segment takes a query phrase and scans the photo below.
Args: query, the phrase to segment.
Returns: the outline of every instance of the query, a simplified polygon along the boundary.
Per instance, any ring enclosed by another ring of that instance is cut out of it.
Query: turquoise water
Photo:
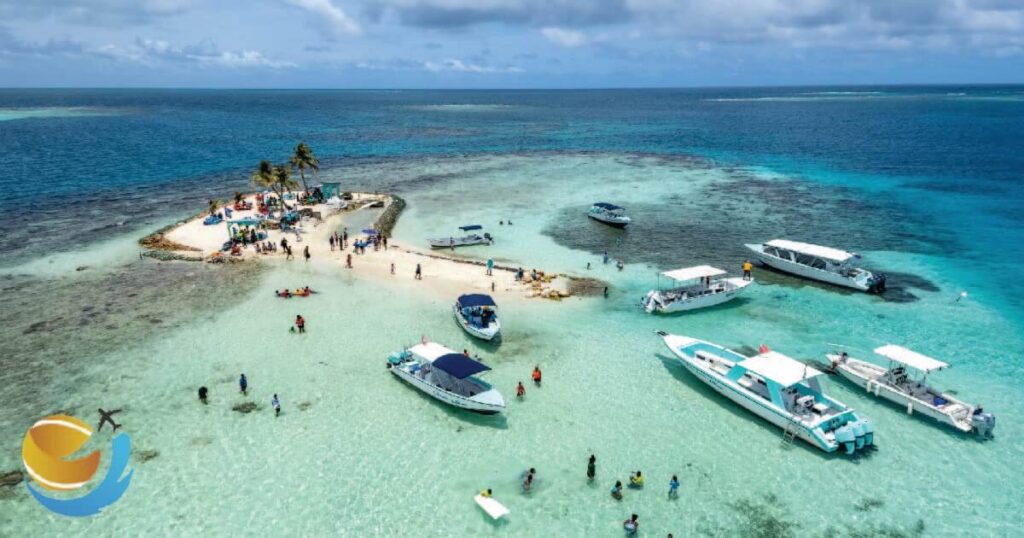
[[[46,514],[21,486],[0,491],[0,534],[167,534],[619,536],[621,520],[637,512],[643,535],[1014,536],[1024,474],[1014,463],[1024,455],[1013,403],[1020,399],[1021,305],[1007,270],[1020,262],[1013,210],[1021,188],[998,175],[1020,157],[1008,155],[976,172],[935,174],[921,167],[887,173],[852,163],[848,153],[810,157],[794,150],[645,151],[669,143],[654,132],[664,127],[624,124],[616,107],[603,114],[590,109],[593,140],[555,150],[537,141],[563,137],[575,124],[521,139],[527,148],[430,154],[418,138],[381,142],[378,156],[331,157],[321,176],[400,193],[410,204],[395,230],[394,242],[412,244],[461,224],[482,223],[497,237],[493,247],[464,254],[600,278],[612,284],[609,299],[502,301],[504,341],[498,349],[475,344],[453,324],[447,298],[423,282],[419,292],[378,279],[356,279],[327,260],[255,267],[213,267],[139,260],[132,244],[145,230],[188,214],[185,200],[219,187],[225,196],[240,184],[245,169],[211,156],[204,176],[180,172],[176,182],[133,185],[126,174],[118,191],[144,205],[138,215],[103,188],[69,184],[82,202],[52,215],[40,207],[37,218],[77,240],[34,239],[36,246],[7,242],[2,292],[10,299],[2,315],[5,407],[0,414],[0,472],[19,468],[21,435],[37,416],[64,409],[92,422],[95,406],[125,409],[119,417],[136,446],[135,477],[126,497],[97,518],[70,521]],[[855,461],[781,443],[781,432],[751,417],[690,378],[652,333],[659,328],[743,349],[763,344],[800,359],[817,359],[835,342],[864,350],[886,342],[900,343],[954,363],[934,380],[997,413],[996,440],[981,443],[914,419],[833,379],[830,392],[876,423],[879,451]],[[869,266],[890,273],[897,289],[883,298],[839,291],[760,270],[746,297],[722,308],[674,317],[647,317],[634,306],[661,269],[710,262],[736,272],[744,257],[741,244],[783,235],[858,249]],[[544,368],[544,388],[528,387],[524,402],[510,401],[507,417],[484,418],[444,408],[394,379],[383,367],[386,355],[422,337],[479,353],[494,368],[487,378],[509,398],[535,364]],[[503,133],[494,116],[508,113],[511,97],[469,92],[400,106],[457,118],[440,120],[414,115],[409,121],[460,125],[468,134],[430,134],[457,147]],[[599,198],[628,206],[637,224],[623,233],[584,219],[586,206]],[[488,486],[513,511],[507,522],[495,525],[471,501],[472,494]],[[641,468],[649,486],[616,503],[607,488]],[[306,284],[324,293],[283,303],[270,290]],[[94,220],[128,221],[89,235],[74,235],[90,206]],[[538,489],[528,497],[518,493],[519,474],[528,467],[538,468]],[[286,332],[296,313],[308,319],[308,335]],[[670,475],[679,475],[682,494],[675,502],[665,496]],[[586,457],[598,457],[598,481],[585,481]],[[622,273],[599,260],[604,250],[627,263]],[[39,120],[26,129],[64,129],[63,119]],[[250,398],[236,393],[239,372],[250,377]],[[198,385],[211,387],[208,407],[195,400]],[[268,403],[276,391],[284,412],[275,420]],[[246,400],[260,409],[246,415],[231,409]],[[181,196],[168,192],[175,183],[199,189]],[[96,144],[120,136],[97,127]],[[570,97],[547,115],[569,115]],[[105,121],[154,121],[144,113]],[[412,154],[392,156],[387,148],[404,144]],[[1006,247],[999,256],[985,255],[995,243]],[[529,94],[519,108],[542,106]],[[277,134],[286,145],[294,138],[284,127]],[[175,173],[169,161],[156,176]],[[639,95],[640,104],[663,98]]]

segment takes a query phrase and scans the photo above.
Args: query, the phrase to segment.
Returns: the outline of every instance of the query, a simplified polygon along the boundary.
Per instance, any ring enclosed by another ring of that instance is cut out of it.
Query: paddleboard
[[[489,515],[496,520],[510,513],[510,510],[499,502],[492,498],[483,496],[478,494],[474,498],[475,502]]]

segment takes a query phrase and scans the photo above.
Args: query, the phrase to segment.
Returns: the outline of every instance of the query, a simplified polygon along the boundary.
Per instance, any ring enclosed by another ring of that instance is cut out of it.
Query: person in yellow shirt
[[[751,273],[752,269],[752,264],[748,259],[742,264],[743,272],[743,279],[748,281],[752,279]]]
[[[480,496],[486,498],[491,497],[492,491],[491,489],[485,489],[480,492]]]

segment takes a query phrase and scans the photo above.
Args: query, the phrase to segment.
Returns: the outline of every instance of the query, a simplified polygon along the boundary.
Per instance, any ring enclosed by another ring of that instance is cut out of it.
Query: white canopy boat
[[[492,341],[500,337],[500,323],[495,302],[491,296],[484,294],[466,294],[459,297],[453,305],[454,316],[459,325],[470,335],[483,340]]]
[[[773,268],[802,277],[871,293],[880,293],[885,290],[886,278],[884,274],[876,274],[861,268],[852,266],[852,261],[861,258],[859,254],[828,247],[781,239],[776,239],[766,243],[744,245],[754,252],[759,261]]]
[[[661,275],[682,285],[673,288],[652,290],[646,295],[641,303],[646,312],[672,313],[718,305],[736,298],[752,281],[739,278],[713,278],[726,274],[726,271],[706,265],[702,265],[663,272],[659,274],[659,284]]]
[[[489,384],[474,375],[490,370],[488,366],[436,343],[425,342],[391,355],[388,359],[388,367],[392,373],[419,390],[445,403],[471,411],[483,414],[493,414],[503,412],[506,404],[501,394]]]
[[[666,345],[690,373],[729,399],[764,419],[783,429],[785,441],[799,438],[826,452],[833,452],[842,447],[847,455],[873,445],[873,425],[866,420],[860,419],[853,410],[823,392],[823,373],[807,365],[781,354],[764,349],[763,353],[749,358],[718,345],[689,337],[659,332]]]
[[[432,238],[427,240],[432,248],[450,248],[483,244],[489,245],[493,243],[493,239],[489,233],[483,233],[482,235],[475,233],[468,233],[477,230],[482,230],[482,226],[478,225],[466,225],[458,228],[466,234],[458,237],[452,236],[445,238]]]
[[[927,384],[927,374],[949,368],[949,364],[896,345],[888,344],[873,351],[890,363],[885,367],[866,361],[849,357],[846,352],[826,355],[836,372],[875,396],[884,398],[905,407],[908,414],[921,414],[948,425],[966,433],[975,432],[984,437],[991,436],[995,426],[995,416],[979,407],[963,401],[946,392],[941,392]],[[907,372],[908,368],[919,372],[919,380],[911,379]]]
[[[625,208],[613,204],[602,202],[597,202],[592,205],[587,214],[590,218],[614,227],[624,227],[630,223],[631,219],[625,215]]]

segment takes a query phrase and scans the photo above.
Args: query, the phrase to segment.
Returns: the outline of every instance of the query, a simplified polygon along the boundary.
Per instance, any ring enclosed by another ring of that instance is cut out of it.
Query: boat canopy
[[[784,387],[789,387],[823,374],[819,370],[777,352],[770,351],[747,359],[736,365]]]
[[[460,296],[457,300],[458,304],[463,307],[473,307],[496,306],[495,302],[491,296],[484,294],[467,294]]]
[[[464,231],[479,230],[483,228],[481,225],[467,225],[463,226],[461,226],[458,228]]]
[[[617,210],[624,209],[623,207],[608,203],[602,202],[598,202],[593,204],[593,206],[608,210]]]
[[[777,239],[767,242],[766,245],[784,249],[841,263],[857,256],[856,254],[834,248],[805,243],[781,239]]]
[[[425,343],[415,345],[409,348],[410,352],[423,359],[432,362],[442,356],[456,352],[444,346],[434,342],[427,342]]]
[[[913,368],[925,374],[949,367],[949,364],[932,358],[900,346],[889,344],[873,350],[877,354],[893,361]]]
[[[478,373],[490,370],[488,366],[458,353],[449,353],[438,358],[433,361],[433,366],[438,369],[447,373],[453,377],[459,379],[463,379]]]
[[[694,280],[699,278],[710,277],[726,274],[726,271],[706,265],[697,266],[662,272],[661,274],[676,281],[685,281]]]

